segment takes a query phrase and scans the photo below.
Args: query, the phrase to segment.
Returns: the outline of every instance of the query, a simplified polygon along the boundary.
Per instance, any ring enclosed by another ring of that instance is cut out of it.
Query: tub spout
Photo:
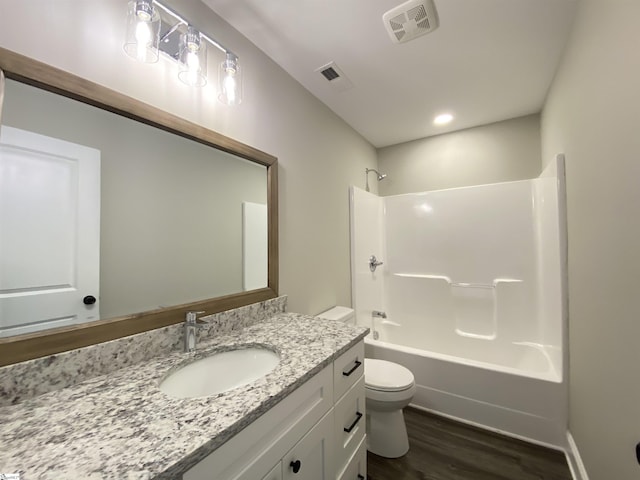
[[[372,311],[372,317],[376,317],[385,319],[387,318],[387,314],[385,312],[381,311],[374,311],[376,310]]]

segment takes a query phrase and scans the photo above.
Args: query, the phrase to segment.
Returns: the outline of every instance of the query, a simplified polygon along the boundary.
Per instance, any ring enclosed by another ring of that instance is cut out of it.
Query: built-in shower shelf
[[[498,284],[505,283],[520,283],[524,281],[520,279],[502,278],[494,279],[492,283],[453,282],[450,277],[439,275],[418,274],[408,273],[394,273],[393,276],[408,278],[415,278],[426,279],[443,280],[450,284],[452,287],[471,288],[482,288],[486,289],[491,288],[495,288]]]

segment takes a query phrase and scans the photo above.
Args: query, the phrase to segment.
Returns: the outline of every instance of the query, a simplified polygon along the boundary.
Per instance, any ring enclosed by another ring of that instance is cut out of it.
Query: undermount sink
[[[251,347],[215,353],[188,364],[167,376],[160,384],[160,390],[166,394],[178,398],[193,398],[210,396],[230,390],[252,382],[268,374],[278,365],[280,358],[278,354],[273,351],[263,347]]]

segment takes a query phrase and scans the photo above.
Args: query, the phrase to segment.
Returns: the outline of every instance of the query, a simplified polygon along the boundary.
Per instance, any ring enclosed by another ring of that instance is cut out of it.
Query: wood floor
[[[571,480],[572,478],[563,453],[507,437],[463,424],[408,407],[404,412],[409,437],[410,447],[409,453],[400,459],[388,459],[377,456],[368,452],[368,480]]]

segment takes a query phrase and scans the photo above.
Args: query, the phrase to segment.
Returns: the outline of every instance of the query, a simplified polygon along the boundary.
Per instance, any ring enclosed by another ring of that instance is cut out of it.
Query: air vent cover
[[[327,80],[331,81],[336,79],[340,77],[340,76],[333,67],[330,66],[320,72]]]
[[[328,82],[330,86],[336,90],[340,91],[344,91],[349,89],[353,87],[352,83],[346,76],[342,70],[337,66],[334,61],[315,70],[317,72],[321,74]]]
[[[383,22],[388,33],[394,43],[404,43],[431,32],[439,26],[439,21],[436,9],[433,0],[410,0],[387,12],[383,16]]]

